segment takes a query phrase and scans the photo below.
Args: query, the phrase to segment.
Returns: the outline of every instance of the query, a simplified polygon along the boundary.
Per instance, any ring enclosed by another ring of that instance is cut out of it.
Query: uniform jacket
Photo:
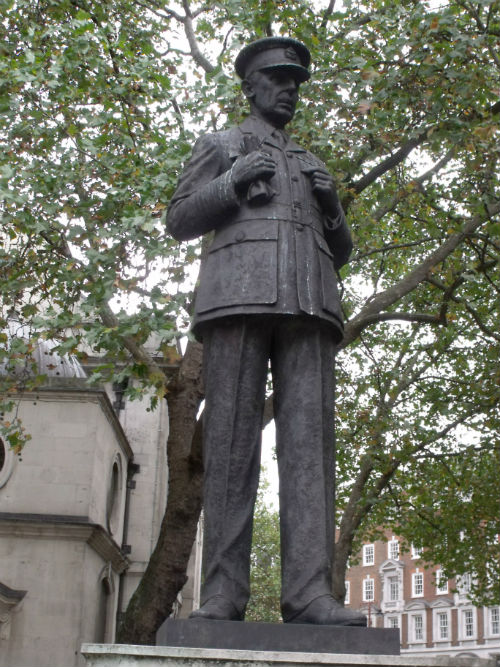
[[[258,118],[250,116],[238,127],[200,137],[194,147],[192,156],[181,177],[167,214],[167,227],[173,237],[181,241],[191,239],[214,230],[215,234],[202,268],[196,301],[193,328],[195,335],[201,337],[204,323],[222,317],[239,314],[288,314],[313,316],[333,324],[338,340],[342,335],[343,323],[335,271],[346,263],[352,249],[351,237],[342,210],[334,220],[324,214],[312,189],[309,176],[305,172],[316,166],[325,168],[322,162],[311,153],[301,148],[286,135]],[[276,173],[268,182],[269,200],[256,203],[236,194],[231,177],[231,167],[237,158],[257,148],[272,155],[277,165]]]

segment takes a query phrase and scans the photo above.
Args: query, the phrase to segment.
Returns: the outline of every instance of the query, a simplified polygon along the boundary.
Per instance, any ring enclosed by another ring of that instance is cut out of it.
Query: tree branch
[[[414,269],[398,282],[384,291],[371,297],[358,314],[346,326],[344,338],[338,349],[344,348],[359,336],[360,332],[370,324],[373,318],[407,295],[422,282],[427,279],[432,268],[444,261],[464,240],[478,229],[490,216],[497,215],[500,211],[500,200],[494,204],[485,206],[485,213],[474,215],[464,226],[462,231],[451,234],[443,243]]]
[[[182,19],[186,36],[190,47],[191,54],[196,63],[209,74],[215,71],[216,67],[210,63],[206,57],[200,51],[196,38],[193,25],[193,15],[191,12],[188,0],[183,0],[182,4],[186,15]]]
[[[425,128],[414,137],[410,139],[397,151],[383,160],[357,181],[349,185],[349,193],[343,202],[347,208],[353,198],[386,172],[392,169],[403,161],[413,149],[425,142],[435,125]],[[486,114],[494,116],[500,113],[500,101],[486,109]],[[473,113],[466,118],[469,120],[480,118],[480,113]]]
[[[415,147],[423,143],[428,136],[429,128],[428,128],[409,140],[397,151],[385,159],[373,168],[350,187],[356,195],[358,194],[386,172],[392,169],[403,161]]]
[[[327,25],[328,21],[334,10],[336,0],[330,0],[329,4],[324,13],[320,26],[321,29],[325,29]]]
[[[412,181],[405,187],[398,192],[389,203],[383,206],[379,207],[373,216],[374,221],[378,221],[388,213],[394,210],[400,201],[416,190],[421,188],[422,184],[431,178],[452,159],[456,151],[456,147],[453,147],[448,150],[444,157],[440,160],[428,170]]]
[[[173,18],[178,21],[182,23],[184,18],[179,14],[173,10],[167,7],[161,6],[157,3],[151,2],[145,3],[140,0],[135,0],[136,4],[153,13],[160,18]],[[151,8],[155,7],[157,11]]]
[[[161,383],[168,392],[168,380],[164,372],[158,365],[144,347],[136,342],[131,336],[121,336],[120,338],[125,349],[127,349],[134,360],[145,365],[152,381],[155,386]],[[60,238],[60,242],[57,246],[47,235],[42,233],[41,236],[58,254],[66,259],[74,261],[81,264],[73,255],[69,245],[62,235]],[[99,316],[104,325],[110,328],[117,329],[120,323],[106,301],[98,305]],[[86,201],[90,200],[88,194],[81,183],[77,183],[76,188],[82,200]],[[92,284],[93,280],[88,276],[88,283]]]
[[[388,244],[383,246],[379,248],[374,248],[366,252],[357,254],[353,258],[349,260],[350,263],[357,262],[368,257],[380,253],[384,253],[396,249],[401,249],[413,247],[436,241],[436,238],[432,237],[423,237],[425,238],[415,241],[406,243],[394,244]]]
[[[483,34],[488,34],[489,32],[488,28],[482,21],[479,12],[473,6],[469,6],[468,3],[464,2],[458,1],[459,6],[462,6],[470,15],[475,21],[479,31]],[[500,61],[496,52],[492,46],[487,40],[486,47],[490,55],[495,63],[498,69],[500,69]],[[488,15],[488,25],[490,20],[490,15]],[[490,5],[490,12],[493,6],[494,5]]]
[[[478,312],[467,302],[467,300],[456,296],[452,294],[449,294],[449,299],[458,304],[462,305],[473,318],[480,330],[486,335],[500,342],[500,334],[485,325]],[[444,292],[447,293],[449,289],[445,284],[436,278],[429,276],[427,279],[428,282]]]
[[[439,315],[433,315],[422,313],[389,312],[384,312],[367,317],[365,321],[367,326],[376,323],[386,321],[397,321],[418,322],[428,324],[446,324],[446,320],[443,321],[442,317]]]

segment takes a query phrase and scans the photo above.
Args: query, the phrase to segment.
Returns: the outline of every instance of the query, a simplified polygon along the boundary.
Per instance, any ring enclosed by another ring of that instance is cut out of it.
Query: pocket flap
[[[315,236],[317,243],[318,247],[333,260],[333,254],[325,238],[318,233],[316,233]]]
[[[248,241],[271,240],[277,240],[278,236],[278,224],[276,220],[263,219],[257,220],[245,221],[220,229],[216,234],[209,251],[211,253],[223,247],[234,244]]]

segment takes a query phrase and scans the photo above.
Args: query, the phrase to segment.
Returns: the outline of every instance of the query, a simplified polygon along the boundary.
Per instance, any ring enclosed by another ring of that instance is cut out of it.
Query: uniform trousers
[[[338,334],[331,325],[315,317],[290,315],[244,315],[217,319],[205,325],[203,333],[205,394],[204,429],[204,580],[201,604],[218,594],[228,597],[243,616],[249,596],[249,577],[253,514],[260,469],[261,434],[268,365],[270,360],[273,381],[279,485],[282,580],[281,604],[283,619],[289,620],[317,597],[331,593],[331,572],[334,542],[335,443],[334,436],[334,357]]]

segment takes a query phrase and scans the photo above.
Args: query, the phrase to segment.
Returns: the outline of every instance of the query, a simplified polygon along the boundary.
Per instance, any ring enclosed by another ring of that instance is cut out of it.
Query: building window
[[[374,565],[375,560],[374,549],[374,544],[368,544],[363,546],[363,565],[365,566]]]
[[[345,596],[344,603],[346,604],[350,604],[350,583],[349,581],[345,581]]]
[[[397,576],[393,576],[389,578],[389,601],[396,601],[400,599],[399,594],[399,580]]]
[[[399,628],[399,618],[396,616],[391,616],[387,618],[387,627],[392,628]]]
[[[447,612],[440,612],[437,614],[438,620],[438,638],[441,640],[445,640],[449,639],[449,621]]]
[[[448,580],[445,578],[442,570],[438,570],[435,574],[436,588],[436,594],[448,594]]]
[[[424,589],[424,582],[423,573],[417,572],[412,574],[412,597],[423,597],[424,592],[423,587]]]
[[[374,600],[374,580],[371,578],[366,578],[363,582],[363,602],[369,602]]]
[[[394,560],[398,560],[399,556],[399,541],[394,539],[388,542],[388,558]]]
[[[121,515],[122,477],[122,468],[121,457],[117,454],[112,465],[108,489],[106,513],[107,521],[107,528],[111,535],[116,535],[120,525]]]
[[[412,559],[420,559],[422,555],[423,550],[422,547],[412,544],[411,549],[411,553]]]
[[[412,617],[413,621],[413,637],[414,641],[419,642],[424,641],[424,628],[423,617],[421,614],[417,614]]]
[[[469,639],[474,638],[475,634],[474,611],[471,609],[466,609],[462,611],[463,627],[463,639]]]
[[[461,594],[465,594],[466,595],[470,593],[471,589],[472,582],[472,578],[470,574],[466,573],[467,574],[462,575],[459,580],[459,589]]]
[[[496,635],[500,634],[500,607],[495,607],[490,609],[490,632],[492,635]]]

